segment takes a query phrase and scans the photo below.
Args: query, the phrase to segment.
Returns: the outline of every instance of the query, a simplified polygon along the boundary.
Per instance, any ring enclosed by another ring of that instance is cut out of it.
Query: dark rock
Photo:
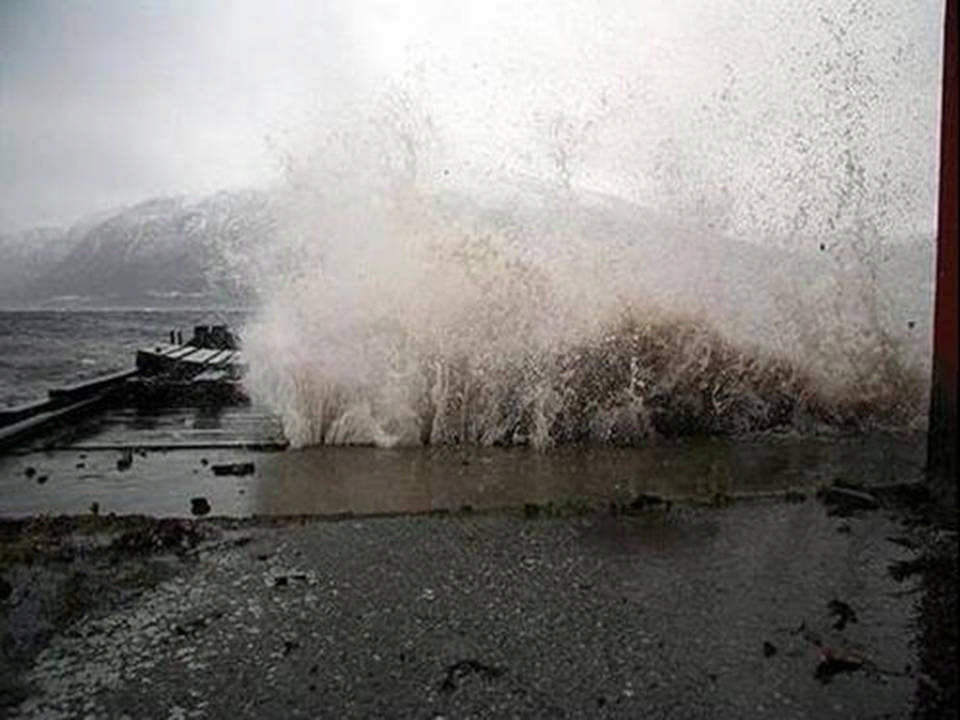
[[[832,649],[828,647],[820,647],[820,659],[814,676],[824,684],[829,683],[834,675],[843,672],[851,672],[861,668],[865,663],[865,658],[855,651],[838,649]]]
[[[440,686],[441,692],[449,693],[457,689],[458,682],[471,674],[477,674],[489,681],[504,675],[504,669],[488,665],[473,659],[464,659],[456,662],[449,666],[445,677]]]
[[[77,463],[76,464],[76,469],[84,469],[85,467],[85,463],[83,462],[79,462]]]
[[[97,516],[99,513],[99,503],[95,501],[91,503],[90,507],[90,511],[92,515]]]
[[[763,652],[764,656],[768,658],[771,657],[777,653],[777,648],[773,644],[768,641],[764,641],[763,646]]]
[[[906,548],[910,550],[915,550],[917,546],[915,542],[908,538],[901,536],[897,537],[887,537],[886,540],[888,541]]]
[[[526,503],[524,506],[524,516],[529,519],[537,517],[540,513],[540,509],[539,505],[532,503]]]
[[[285,656],[294,650],[299,648],[300,646],[298,642],[291,640],[285,640],[284,643],[283,655]]]
[[[876,497],[864,491],[839,485],[835,485],[819,489],[817,496],[831,508],[829,515],[848,516],[857,510],[873,510],[879,508],[880,504]]]
[[[131,467],[133,460],[133,450],[128,448],[123,451],[121,456],[117,461],[117,470],[122,472],[125,471]]]
[[[29,479],[34,477],[36,474],[36,469],[31,466],[27,466],[24,471],[25,476]]]
[[[200,461],[201,465],[205,467],[209,464],[209,461],[206,459],[208,458],[202,457]]]
[[[202,497],[191,498],[191,511],[193,515],[200,516],[206,515],[211,511],[211,507],[206,498]]]
[[[626,510],[631,511],[638,511],[653,507],[659,506],[665,503],[664,499],[654,494],[646,493],[640,493],[626,506]]]
[[[921,557],[905,561],[896,562],[888,567],[888,571],[890,575],[895,581],[900,582],[911,576],[928,570],[931,564],[929,560],[925,555]]]
[[[13,589],[12,585],[4,578],[0,575],[0,600],[5,600],[11,596]]]
[[[36,478],[36,482],[41,485],[46,483],[48,479],[48,475],[41,475]]]
[[[146,553],[155,551],[174,550],[178,551],[196,546],[200,539],[200,535],[192,522],[178,519],[164,519],[153,524],[130,531],[115,539],[111,544],[111,548],[116,551],[139,553]]]
[[[843,630],[848,622],[858,622],[857,616],[854,610],[846,603],[840,600],[835,599],[828,602],[828,608],[831,614],[835,615],[837,619],[833,626],[837,630]]]
[[[236,476],[243,476],[255,473],[255,466],[253,462],[246,462],[244,463],[236,463],[213,465],[212,468],[214,475],[221,476],[225,476],[229,475]]]
[[[154,531],[155,545],[164,549],[187,548],[195,547],[199,541],[201,536],[193,522],[176,519],[163,519],[158,522]],[[206,511],[209,512],[209,504]]]

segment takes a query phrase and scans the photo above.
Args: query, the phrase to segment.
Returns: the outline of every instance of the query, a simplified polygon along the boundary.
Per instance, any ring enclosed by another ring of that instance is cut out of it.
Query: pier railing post
[[[927,473],[933,492],[941,501],[955,505],[957,499],[958,481],[957,449],[958,441],[958,313],[958,194],[958,91],[958,15],[957,0],[946,0],[944,32],[943,82],[941,129],[939,206],[938,217],[933,356],[928,438]]]

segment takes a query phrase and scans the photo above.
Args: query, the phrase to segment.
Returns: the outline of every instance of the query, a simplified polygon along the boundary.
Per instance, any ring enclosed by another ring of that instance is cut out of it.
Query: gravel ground
[[[736,501],[719,507],[663,505],[620,513],[519,511],[348,519],[155,521],[141,518],[80,518],[2,523],[0,561],[4,676],[0,712],[12,717],[487,717],[814,718],[935,717],[956,702],[956,623],[947,615],[956,608],[956,536],[891,507],[842,513],[814,499]]]

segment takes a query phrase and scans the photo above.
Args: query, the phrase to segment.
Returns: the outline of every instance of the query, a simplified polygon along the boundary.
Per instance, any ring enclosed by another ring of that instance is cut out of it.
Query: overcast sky
[[[817,165],[800,159],[806,144],[834,145],[837,135],[850,127],[877,167],[885,166],[903,192],[899,211],[920,226],[931,213],[935,173],[942,4],[940,0],[811,3],[767,0],[581,2],[572,0],[481,2],[218,2],[187,0],[177,2],[4,0],[0,5],[0,232],[44,224],[69,224],[80,216],[162,194],[192,194],[273,183],[280,179],[274,137],[288,143],[311,142],[335,108],[362,103],[387,85],[407,88],[431,120],[448,162],[534,175],[558,171],[556,147],[567,147],[574,183],[644,201],[661,192],[672,162],[681,193],[698,173],[702,185],[732,184],[741,190],[785,174],[770,165],[785,154],[811,175],[800,183],[814,196]],[[850,85],[860,105],[843,100]]]

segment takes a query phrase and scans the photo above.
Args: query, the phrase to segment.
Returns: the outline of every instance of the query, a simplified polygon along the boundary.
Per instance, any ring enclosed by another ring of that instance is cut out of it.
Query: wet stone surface
[[[909,717],[917,685],[913,588],[892,578],[887,566],[911,558],[911,550],[884,538],[902,533],[893,519],[878,511],[846,517],[847,534],[820,504],[755,500],[720,508],[658,507],[627,517],[604,514],[526,518],[522,512],[250,524],[223,530],[181,553],[172,575],[135,597],[79,618],[53,637],[23,677],[30,694],[9,711],[12,717],[438,717],[744,717],[799,718]],[[817,673],[826,655],[863,658],[862,664],[824,680]]]

